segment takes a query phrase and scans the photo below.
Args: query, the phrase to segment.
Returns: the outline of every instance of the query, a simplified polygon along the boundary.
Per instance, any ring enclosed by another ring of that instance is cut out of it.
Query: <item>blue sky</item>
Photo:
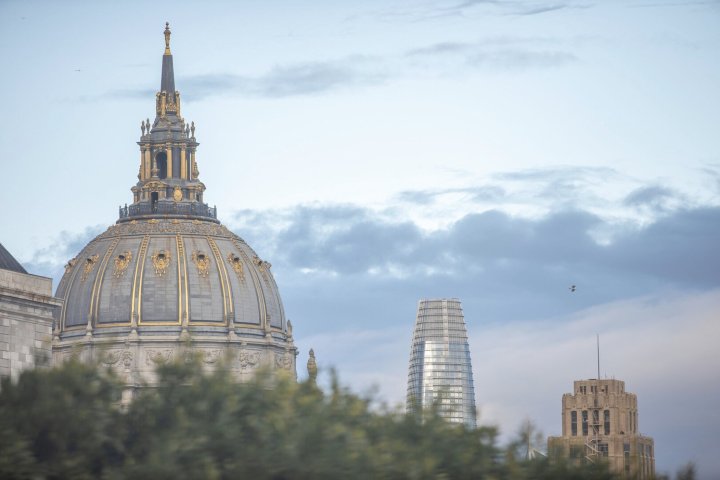
[[[595,376],[594,333],[601,333],[604,375],[620,377],[639,398],[641,431],[655,438],[658,470],[672,472],[689,459],[697,462],[702,479],[720,477],[720,462],[712,449],[720,427],[720,357],[716,347],[720,331],[720,134],[720,3],[712,1],[426,1],[338,2],[0,2],[0,53],[6,65],[0,78],[0,144],[3,148],[0,240],[31,272],[59,278],[63,264],[94,236],[116,220],[118,205],[128,202],[138,168],[140,121],[154,114],[154,93],[159,86],[163,22],[171,22],[177,86],[183,96],[183,115],[197,124],[199,167],[209,203],[218,205],[220,219],[270,261],[299,345],[301,366],[314,346],[321,367],[335,366],[343,379],[358,391],[377,386],[380,397],[391,403],[403,402],[414,312],[419,298],[450,296],[462,299],[469,330],[481,423],[498,423],[507,436],[529,417],[548,435],[559,434],[559,401],[575,380]]]

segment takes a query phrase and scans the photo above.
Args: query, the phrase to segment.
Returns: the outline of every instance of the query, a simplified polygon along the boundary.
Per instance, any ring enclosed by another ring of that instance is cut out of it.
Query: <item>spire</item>
[[[173,63],[173,58],[170,49],[170,38],[171,32],[169,28],[169,22],[166,22],[166,26],[164,31],[165,41],[165,49],[162,62],[162,67],[161,86],[160,91],[165,92],[170,96],[174,97],[175,91]]]
[[[130,221],[140,218],[151,218],[162,217],[199,219],[218,223],[216,209],[203,203],[204,184],[198,179],[199,173],[195,156],[198,145],[195,136],[195,122],[186,122],[181,113],[181,95],[175,88],[173,70],[173,59],[169,45],[171,32],[167,22],[164,29],[165,44],[165,52],[162,58],[161,90],[156,93],[156,116],[153,122],[148,119],[141,123],[140,152],[140,162],[138,174],[138,182],[130,189],[133,193],[133,204],[119,208],[119,222]]]

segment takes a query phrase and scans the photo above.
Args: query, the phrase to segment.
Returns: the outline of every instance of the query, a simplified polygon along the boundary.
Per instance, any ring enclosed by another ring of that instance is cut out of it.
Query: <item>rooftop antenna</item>
[[[600,352],[599,335],[600,334],[596,333],[597,354],[597,379],[600,380]]]

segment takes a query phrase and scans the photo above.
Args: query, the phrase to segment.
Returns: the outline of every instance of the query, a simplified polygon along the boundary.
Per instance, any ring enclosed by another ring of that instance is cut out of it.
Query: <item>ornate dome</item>
[[[240,378],[262,363],[295,372],[295,353],[290,322],[286,321],[280,296],[268,262],[261,260],[249,245],[218,222],[215,208],[203,203],[204,184],[200,183],[195,154],[197,146],[194,122],[188,125],[180,114],[180,93],[175,91],[172,58],[169,47],[170,31],[166,23],[161,88],[156,97],[156,119],[141,123],[139,182],[131,188],[134,202],[119,209],[119,221],[94,239],[69,263],[55,295],[65,301],[55,318],[53,349],[57,361],[72,355],[101,361],[126,373],[128,382],[152,381],[154,366],[195,350],[208,365],[223,357]]]

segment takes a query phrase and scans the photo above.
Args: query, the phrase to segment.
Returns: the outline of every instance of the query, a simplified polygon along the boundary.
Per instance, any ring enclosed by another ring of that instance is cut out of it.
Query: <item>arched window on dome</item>
[[[151,209],[154,214],[157,210],[157,201],[158,203],[159,196],[158,192],[151,192]]]
[[[164,152],[159,152],[156,156],[156,164],[158,171],[158,176],[162,179],[167,178],[167,154]]]

